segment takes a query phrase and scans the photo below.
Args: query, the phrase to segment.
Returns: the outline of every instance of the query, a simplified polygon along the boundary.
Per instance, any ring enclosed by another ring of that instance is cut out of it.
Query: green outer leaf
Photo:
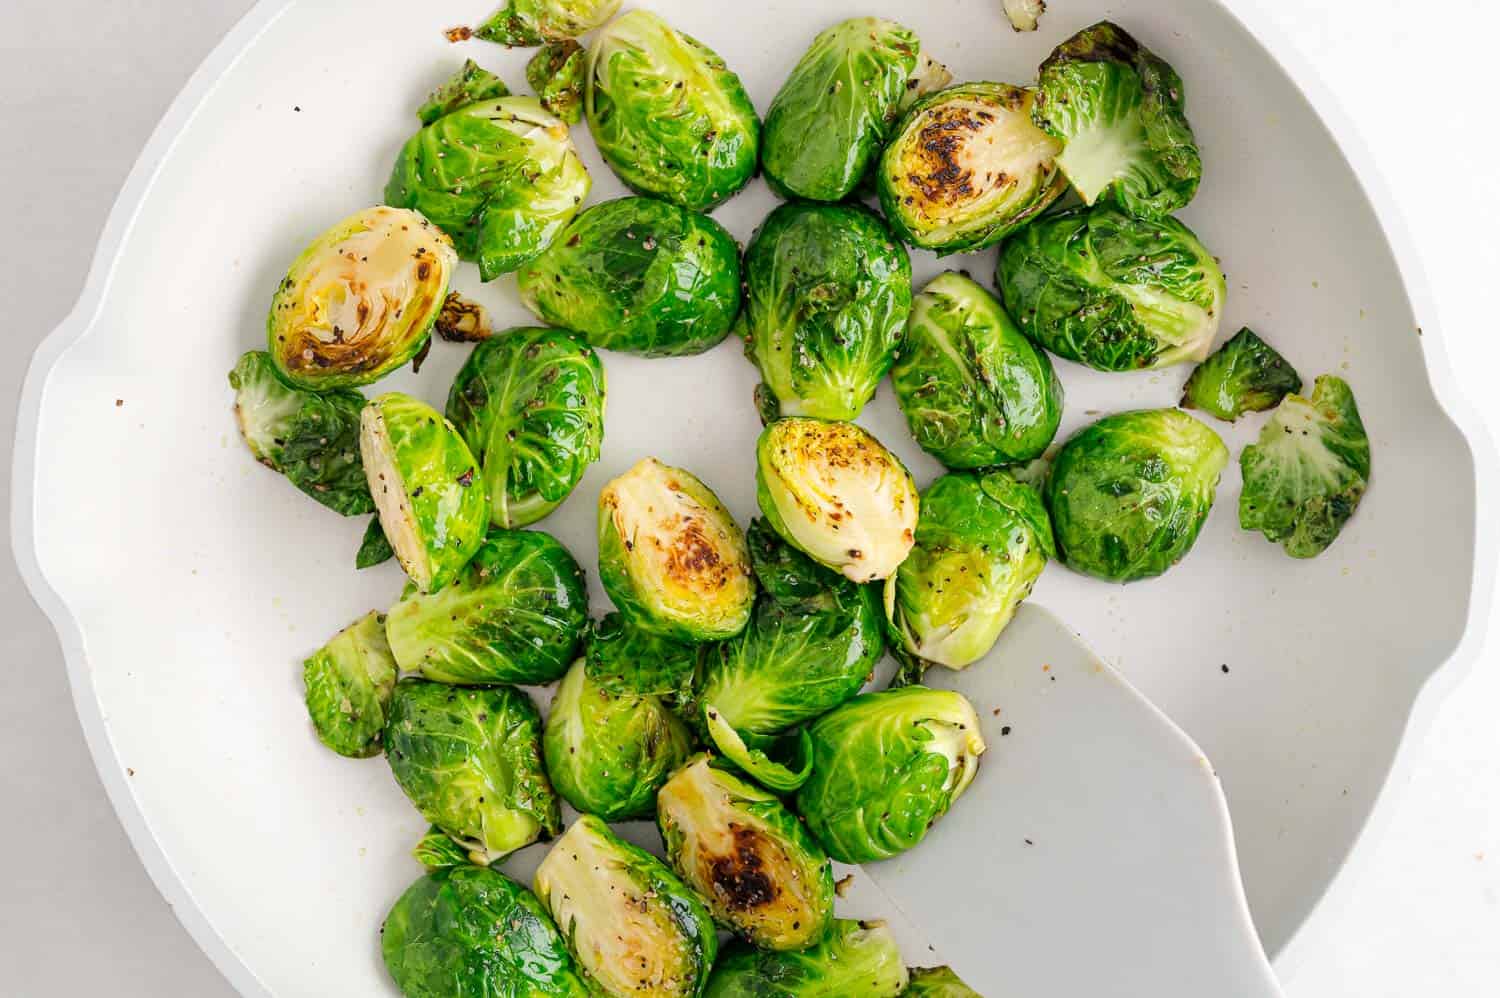
[[[576,218],[546,252],[520,269],[517,280],[524,304],[543,321],[579,332],[594,347],[653,356],[675,356],[701,353],[724,340],[741,308],[739,248],[730,234],[713,219],[649,197],[626,197],[592,206]]]
[[[929,968],[913,968],[910,972],[910,983],[901,998],[983,998],[979,993],[970,988],[947,966]]]
[[[508,46],[530,47],[553,41],[577,37],[600,26],[613,17],[622,0],[506,0],[505,4],[473,32],[476,37]]]
[[[320,740],[333,751],[355,759],[379,754],[387,709],[397,677],[397,667],[386,640],[383,615],[372,611],[338,634],[304,662],[303,678],[308,712]]]
[[[915,441],[949,468],[980,468],[1030,461],[1043,453],[1056,434],[1063,409],[1064,390],[1045,354],[1030,342],[990,294],[967,277],[950,271],[934,279],[914,300],[902,350],[891,370],[892,384]]]
[[[800,952],[763,952],[743,944],[732,944],[724,949],[704,994],[705,998],[832,998],[836,995],[863,998],[897,998],[907,986],[909,976],[894,938],[883,923],[864,923],[840,918],[834,921],[827,937],[813,947]]]
[[[432,93],[416,113],[422,124],[430,124],[443,116],[468,105],[509,96],[510,92],[503,80],[479,66],[472,59],[466,59],[460,69],[447,81]]]
[[[756,739],[760,744],[748,744],[745,736],[733,728],[711,702],[704,702],[703,711],[709,735],[714,745],[728,761],[766,788],[781,794],[791,793],[803,785],[810,776],[812,763],[810,735],[802,728],[782,739]],[[783,758],[772,758],[773,751]]]
[[[619,612],[612,612],[593,624],[586,651],[586,670],[589,682],[606,693],[663,697],[663,702],[674,706],[689,696],[696,675],[701,647],[677,642],[631,624]]]
[[[472,860],[468,849],[433,824],[412,850],[413,857],[425,868],[431,871],[453,867],[470,865]]]
[[[1286,395],[1302,391],[1302,380],[1290,363],[1268,344],[1248,328],[1243,328],[1194,370],[1186,383],[1180,404],[1183,408],[1204,410],[1222,420],[1233,422],[1247,411],[1264,411],[1275,407]]]
[[[582,114],[582,97],[587,58],[586,52],[576,41],[569,39],[544,45],[528,62],[526,68],[527,80],[545,108],[571,126],[580,122]]]
[[[385,535],[377,514],[369,522],[356,555],[355,566],[357,570],[373,567],[395,557],[394,551]]]

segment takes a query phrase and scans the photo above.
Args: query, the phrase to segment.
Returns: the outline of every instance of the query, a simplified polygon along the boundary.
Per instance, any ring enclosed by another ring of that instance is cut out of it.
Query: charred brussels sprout
[[[950,468],[979,468],[1026,462],[1043,453],[1057,432],[1063,407],[1063,390],[1049,360],[1019,330],[997,301],[974,281],[950,271],[935,278],[915,299],[900,355],[891,371],[892,383],[914,439],[925,450]]]
[[[387,707],[397,678],[397,666],[385,637],[385,616],[371,612],[342,631],[303,663],[306,705],[318,736],[325,745],[341,755],[357,758],[379,755]]]
[[[761,158],[768,182],[783,195],[821,201],[841,201],[854,191],[879,156],[905,106],[921,94],[946,84],[951,76],[924,51],[915,33],[895,22],[872,17],[848,19],[818,34],[773,101],[765,119]]]
[[[699,898],[664,863],[644,850],[615,836],[601,819],[585,814],[558,840],[535,873],[535,894],[550,910],[584,976],[602,995],[614,998],[685,998],[701,994],[717,952],[717,934],[711,915]]]
[[[466,848],[475,863],[488,864],[540,838],[556,835],[561,825],[559,804],[544,768],[541,749],[542,719],[526,693],[511,687],[459,688],[417,679],[398,681],[389,709],[384,739],[386,755],[396,780],[421,815]]]
[[[528,47],[559,40],[574,38],[598,27],[610,19],[619,8],[621,0],[507,0],[506,4],[473,32],[477,37],[511,47]]]
[[[977,992],[967,986],[949,967],[942,966],[933,968],[915,968],[910,971],[910,982],[907,988],[902,994],[902,998],[983,998]]]
[[[595,347],[653,356],[697,354],[723,341],[741,307],[739,250],[732,236],[712,219],[653,198],[628,197],[593,206],[576,218],[548,251],[521,269],[518,275],[522,301],[542,320],[580,333]]]
[[[1035,222],[1004,244],[996,276],[1007,309],[1028,336],[1055,354],[1107,372],[1160,367],[1204,359],[1217,330],[1227,291],[1224,277],[1214,257],[1188,228],[1172,218],[1150,220],[1134,217],[1107,206],[1063,212]]]
[[[861,206],[788,203],[774,209],[752,238],[745,254],[746,308],[746,354],[757,366],[764,380],[756,395],[764,419],[796,415],[849,420],[858,416],[893,363],[911,305],[911,266],[905,250],[894,240],[877,215]]]
[[[1064,144],[1057,162],[1087,205],[1108,199],[1135,215],[1161,218],[1190,203],[1201,180],[1202,164],[1185,111],[1185,89],[1177,73],[1118,26],[1106,21],[1088,27],[1058,47],[1042,65],[1034,118],[1039,126]]]
[[[582,114],[582,98],[587,56],[582,47],[574,40],[546,44],[528,63],[526,69],[527,80],[537,95],[544,108],[571,126],[580,122]]]
[[[363,466],[385,536],[411,581],[422,592],[435,592],[454,578],[483,543],[489,516],[489,501],[478,465],[460,434],[435,409],[412,397],[394,391],[370,400],[361,413],[360,447]]]
[[[810,727],[814,755],[812,776],[797,794],[796,806],[831,857],[845,863],[862,863],[890,858],[916,846],[965,791],[976,773],[985,746],[974,707],[959,693],[914,686],[862,695],[822,717]]]
[[[1183,558],[1192,547],[1214,501],[1216,486],[1229,454],[1224,444],[1211,429],[1179,410],[1138,410],[1105,417],[1070,437],[1056,456],[1043,494],[1051,515],[1060,560],[1073,570],[1111,581],[1127,582],[1160,575]]]
[[[417,111],[417,116],[423,125],[430,124],[447,114],[466,105],[510,96],[510,90],[503,81],[471,60],[465,60],[463,66],[446,82],[431,94],[428,99]]]
[[[761,434],[757,446],[757,493],[761,510],[776,532],[814,560],[860,584],[890,577],[910,551],[919,514],[919,495],[910,474],[899,459],[862,428],[850,423],[791,418],[770,423]]]
[[[898,998],[909,981],[895,938],[883,923],[835,919],[826,938],[802,952],[764,952],[739,943],[726,947],[710,980],[705,998],[823,998],[827,996],[858,996],[862,998]]]
[[[321,234],[295,260],[274,294],[267,323],[268,349],[281,377],[296,387],[317,391],[372,383],[412,359],[428,341],[433,323],[441,308],[457,258],[450,238],[407,204],[396,207],[376,206],[351,215]]]
[[[705,211],[729,198],[748,182],[757,165],[760,124],[739,77],[707,46],[675,30],[649,11],[634,10],[617,19],[595,37],[589,55],[584,102],[589,128],[604,159],[631,190],[659,197],[690,210]]]
[[[662,697],[665,703],[676,706],[688,695],[697,670],[700,646],[678,642],[632,624],[620,613],[614,611],[595,624],[587,646],[586,671],[589,682],[606,693]]]
[[[445,412],[480,462],[491,506],[490,519],[495,526],[509,528],[524,526],[542,519],[568,497],[590,464],[598,459],[603,436],[606,383],[604,368],[592,350],[558,329],[520,328],[507,331],[478,344],[458,373],[449,394]]]
[[[670,862],[683,879],[706,900],[716,920],[757,946],[772,950],[801,950],[822,938],[831,922],[834,893],[831,869],[826,855],[796,817],[774,795],[710,765],[709,757],[701,756],[677,772],[658,793],[658,820]]]
[[[1330,375],[1317,378],[1310,398],[1287,395],[1263,429],[1257,443],[1244,448],[1240,460],[1244,483],[1239,504],[1241,528],[1260,531],[1271,541],[1281,543],[1287,554],[1297,558],[1313,558],[1331,545],[1356,510],[1367,487],[1371,472],[1371,447],[1350,387],[1341,379]]]
[[[743,533],[715,494],[695,476],[648,457],[608,484],[600,494],[599,515],[600,574],[603,586],[622,615],[636,627],[680,641],[709,641],[730,638],[742,630],[749,618],[755,592]]]
[[[925,96],[914,105],[880,158],[877,181],[881,205],[895,232],[909,244],[944,254],[976,250],[993,245],[1040,214],[1066,190],[1066,182],[1055,160],[1062,146],[1032,123],[1033,93],[1025,88],[997,83],[968,83]]]
[[[1293,367],[1273,348],[1248,328],[1243,328],[1194,370],[1185,386],[1181,404],[1183,408],[1205,410],[1223,421],[1235,421],[1246,412],[1267,410],[1276,406],[1286,395],[1301,391],[1302,380]]]

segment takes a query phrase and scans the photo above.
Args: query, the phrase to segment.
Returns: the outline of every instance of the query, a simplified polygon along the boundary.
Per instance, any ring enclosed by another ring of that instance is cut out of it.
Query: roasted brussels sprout
[[[691,474],[647,457],[603,488],[599,503],[600,580],[620,613],[636,627],[682,642],[720,640],[739,634],[749,619],[755,592],[743,533],[713,491]]]
[[[589,682],[603,692],[639,696],[660,696],[668,706],[677,706],[688,696],[696,674],[701,646],[678,642],[632,624],[621,613],[613,612],[594,624],[587,646],[586,671]]]
[[[462,67],[446,82],[431,94],[428,99],[417,111],[417,116],[423,125],[430,124],[445,115],[464,106],[510,96],[510,90],[501,79],[477,65],[474,61],[466,59]]]
[[[496,870],[480,866],[460,866],[427,873],[407,889],[388,914],[381,931],[381,950],[387,969],[405,998],[594,998],[593,992],[578,974],[562,938],[540,902],[527,889]]]
[[[1195,369],[1185,385],[1181,403],[1182,408],[1205,410],[1223,421],[1235,421],[1246,412],[1268,410],[1278,405],[1286,395],[1301,391],[1302,380],[1293,367],[1273,348],[1248,328],[1243,328]]]
[[[385,626],[392,651],[404,672],[419,672],[429,680],[458,685],[516,684],[539,685],[559,679],[579,652],[589,625],[586,584],[582,570],[561,543],[542,531],[492,531],[457,577],[445,587],[424,595],[411,587],[390,610]]]
[[[395,779],[422,816],[467,848],[473,861],[483,866],[539,839],[556,835],[561,826],[560,806],[544,768],[541,749],[541,717],[526,693],[511,687],[459,688],[409,677],[396,683],[384,735],[385,751]]]
[[[605,692],[587,676],[584,659],[577,660],[559,686],[547,718],[543,742],[545,760],[554,787],[568,803],[581,812],[612,821],[652,817],[657,790],[692,753],[692,736],[684,725],[657,697]]]
[[[606,386],[605,370],[593,350],[559,329],[516,328],[494,336],[476,345],[452,384],[445,412],[480,462],[491,507],[490,522],[509,529],[541,520],[569,496],[591,463],[598,459],[603,436]]]
[[[273,297],[267,324],[268,350],[281,377],[295,387],[317,391],[372,383],[412,359],[428,341],[432,325],[441,308],[457,258],[449,237],[408,203],[395,207],[377,206],[357,212],[325,231],[296,258]]]
[[[408,577],[422,593],[439,590],[455,577],[483,543],[489,516],[489,499],[476,461],[458,431],[434,409],[412,396],[391,392],[371,400],[361,412],[360,451],[369,489],[374,499],[383,531]]]
[[[356,554],[355,567],[360,570],[372,567],[394,558],[394,551],[385,535],[377,514],[369,522]]]
[[[900,460],[863,428],[850,423],[788,417],[767,425],[757,443],[757,492],[760,509],[776,532],[821,565],[837,570],[858,584],[888,578],[911,550],[919,512],[919,497],[912,477]]]
[[[622,0],[506,0],[505,5],[474,31],[474,35],[485,40],[513,47],[530,47],[553,41],[574,38],[598,27],[613,17]]]
[[[883,923],[836,919],[827,937],[802,952],[764,952],[743,944],[733,944],[725,948],[706,989],[705,998],[823,998],[829,996],[858,996],[862,998],[898,998],[908,984],[908,974],[893,936]]]
[[[430,871],[473,865],[469,850],[433,824],[422,837],[412,851],[412,856],[425,868]]]
[[[587,59],[586,51],[575,41],[569,40],[552,42],[542,47],[528,63],[526,69],[527,80],[537,95],[544,108],[571,126],[577,124],[582,118],[582,98]]]
[[[817,720],[810,729],[814,752],[812,777],[799,790],[795,805],[831,857],[847,863],[861,863],[890,858],[917,845],[966,790],[977,771],[984,744],[977,715],[969,701],[956,692],[913,686],[861,695]]]
[[[926,53],[915,33],[892,21],[871,17],[849,19],[820,32],[782,86],[766,115],[760,157],[768,181],[782,196],[841,202],[856,189],[888,140],[903,109],[917,96],[947,84],[951,74]]]
[[[1179,410],[1137,410],[1105,417],[1069,438],[1056,456],[1043,494],[1050,512],[1060,560],[1071,569],[1106,580],[1127,582],[1159,575],[1181,560],[1193,545],[1213,503],[1218,479],[1229,457],[1225,445],[1211,429]]]
[[[658,793],[658,820],[670,862],[683,879],[705,899],[717,920],[757,946],[772,950],[801,950],[822,939],[832,919],[833,879],[827,856],[797,818],[774,795],[710,764],[709,756],[701,756],[677,772]]]
[[[948,271],[935,279],[915,298],[900,355],[891,370],[892,383],[913,437],[921,447],[951,469],[982,468],[1026,462],[1042,454],[1055,436],[1063,409],[1063,390],[1048,358],[1025,337],[991,295],[966,276]]]
[[[911,267],[905,250],[895,241],[877,215],[858,205],[826,205],[792,202],[774,209],[752,238],[745,254],[746,308],[746,354],[759,368],[763,381],[756,395],[763,419],[797,415],[850,421],[859,414],[894,361],[911,305]]]
[[[676,998],[701,994],[717,952],[717,934],[711,915],[697,895],[655,856],[615,836],[602,819],[583,814],[555,844],[537,870],[534,883],[537,896],[550,910],[586,980],[607,998]]]
[[[1341,378],[1329,375],[1317,377],[1310,399],[1291,394],[1283,400],[1261,432],[1258,442],[1245,448],[1240,459],[1244,483],[1239,506],[1240,524],[1245,530],[1260,530],[1268,540],[1280,543],[1292,558],[1313,558],[1331,545],[1357,508],[1368,485],[1371,472],[1371,447],[1351,389]]]
[[[522,268],[517,276],[523,302],[542,320],[581,333],[594,347],[654,356],[697,354],[724,340],[741,307],[739,250],[731,234],[710,218],[652,198],[627,197],[595,205],[576,218],[548,251]]]
[[[589,55],[583,110],[601,155],[625,184],[639,193],[654,195],[690,210],[706,211],[732,196],[749,181],[757,165],[760,123],[739,77],[710,48],[672,28],[654,13],[638,9],[623,15],[595,36]]]
[[[262,350],[244,354],[228,376],[235,393],[234,411],[239,430],[255,459],[287,477],[295,486],[325,506],[349,517],[375,511],[359,455],[359,416],[366,399],[355,390],[333,390],[317,394],[289,387],[278,377],[271,356]]]
[[[515,96],[464,105],[425,125],[402,146],[385,192],[389,204],[418,209],[451,237],[461,259],[476,261],[486,282],[513,270],[545,249],[574,215],[590,190],[590,177],[572,142],[565,122],[543,109],[537,98]],[[435,316],[444,298],[439,291],[432,311]]]
[[[876,183],[881,205],[894,231],[909,244],[941,253],[968,252],[990,247],[1040,214],[1065,191],[1067,183],[1055,160],[1062,146],[1032,123],[1033,92],[1006,83],[965,83],[924,97],[914,105],[881,156]]]
[[[982,998],[979,993],[968,987],[949,967],[942,966],[933,968],[913,968],[910,972],[910,982],[907,988],[902,994],[902,998]]]
[[[1055,354],[1105,372],[1160,367],[1204,359],[1217,330],[1228,289],[1216,260],[1188,228],[1173,218],[1143,219],[1103,206],[1062,212],[1038,221],[1004,243],[996,276],[1007,311],[1016,319],[1024,333]]]
[[[1064,144],[1056,161],[1086,203],[1110,200],[1135,216],[1164,217],[1190,203],[1201,180],[1202,164],[1185,111],[1185,89],[1176,72],[1117,25],[1104,21],[1083,30],[1059,46],[1041,66],[1034,118],[1039,126]]]
[[[304,662],[303,675],[308,712],[320,740],[339,755],[358,758],[379,754],[386,712],[397,677],[397,666],[386,639],[384,616],[372,611],[338,634]]]

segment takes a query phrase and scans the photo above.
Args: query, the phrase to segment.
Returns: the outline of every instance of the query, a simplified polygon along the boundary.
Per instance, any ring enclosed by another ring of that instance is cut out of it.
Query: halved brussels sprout
[[[318,391],[372,383],[412,359],[428,341],[434,320],[440,311],[457,258],[450,238],[410,205],[392,201],[397,207],[377,206],[355,213],[322,233],[295,260],[274,294],[267,322],[268,349],[280,375],[295,387]]]
[[[1273,348],[1248,328],[1243,328],[1197,367],[1187,381],[1180,404],[1183,408],[1204,410],[1224,421],[1235,421],[1246,412],[1268,410],[1278,405],[1286,395],[1301,391],[1302,381],[1294,368]]]
[[[531,524],[546,516],[569,496],[591,463],[598,459],[603,436],[606,389],[605,371],[594,351],[561,330],[516,327],[477,344],[454,379],[445,411],[480,463],[491,505],[490,520],[497,527],[514,528]]]
[[[726,947],[710,980],[704,998],[832,998],[837,995],[864,998],[898,998],[908,984],[908,973],[893,935],[883,923],[835,919],[827,937],[802,952],[764,952],[739,943]]]
[[[526,65],[526,78],[545,109],[552,113],[571,126],[580,122],[582,114],[582,98],[587,59],[586,51],[575,41],[570,39],[544,45]]]
[[[540,902],[527,889],[496,870],[480,866],[458,866],[426,874],[409,887],[391,909],[381,929],[381,951],[387,969],[405,998],[592,998],[594,993],[578,974],[562,938]]]
[[[822,938],[832,920],[833,880],[827,857],[797,818],[772,794],[712,765],[705,754],[678,771],[658,793],[658,820],[670,862],[681,877],[705,899],[717,920],[757,946],[773,950],[801,950]]]
[[[577,660],[558,687],[547,718],[543,742],[545,760],[554,787],[568,803],[581,812],[612,821],[652,817],[657,790],[692,753],[693,738],[683,723],[656,697],[605,692],[587,676],[584,659]]]
[[[1169,217],[1151,220],[1134,217],[1107,206],[1061,212],[1032,224],[1002,246],[996,277],[1006,308],[1025,334],[1055,354],[1107,372],[1159,367],[1205,359],[1217,331],[1227,291],[1224,276],[1212,255],[1185,225]]]
[[[451,236],[460,258],[477,262],[483,281],[513,271],[546,248],[573,217],[590,189],[590,177],[572,142],[566,123],[545,110],[536,98],[516,96],[464,105],[423,126],[402,148],[385,191],[389,204],[418,209]],[[438,293],[433,314],[442,306],[443,294]]]
[[[993,245],[1046,210],[1068,186],[1055,159],[1063,147],[1032,122],[1033,91],[1008,84],[981,82],[962,84],[924,97],[913,106],[880,158],[877,185],[881,206],[894,231],[907,243],[943,254],[974,251]]]
[[[696,675],[701,646],[678,642],[632,624],[619,612],[612,612],[594,624],[587,646],[586,671],[589,682],[606,693],[640,696],[660,696],[668,706],[676,707],[689,696]]]
[[[711,916],[699,898],[660,859],[614,835],[602,819],[583,814],[555,844],[537,870],[534,883],[537,896],[549,909],[586,979],[603,995],[612,998],[673,998],[701,994],[718,950],[716,929]]]
[[[614,21],[594,38],[589,57],[583,110],[601,155],[625,184],[639,193],[654,195],[690,210],[706,211],[732,196],[748,182],[757,167],[760,125],[753,106],[738,76],[710,48],[672,28],[655,14],[637,8]]]
[[[979,993],[970,988],[947,966],[930,968],[913,968],[910,972],[910,982],[907,988],[902,994],[902,998],[983,998]]]
[[[740,309],[740,267],[738,246],[725,228],[706,216],[652,198],[627,197],[592,206],[575,219],[548,251],[522,268],[517,275],[523,303],[542,320],[580,333],[595,347],[653,356],[672,356],[701,353],[725,339]]]
[[[900,460],[863,428],[850,423],[788,417],[767,425],[757,443],[757,491],[760,508],[775,531],[814,560],[860,584],[890,577],[910,551],[919,514],[919,496],[912,477]]]
[[[431,825],[412,851],[412,856],[425,868],[430,871],[473,865],[469,850],[435,825]]]
[[[372,611],[338,634],[303,663],[306,705],[319,739],[329,748],[344,756],[358,758],[379,755],[386,711],[397,677],[397,666],[386,639],[384,616]]]
[[[1162,217],[1180,209],[1191,201],[1201,180],[1202,162],[1185,111],[1185,90],[1177,73],[1117,25],[1105,20],[1079,32],[1056,49],[1040,68],[1035,123],[1065,144],[1056,161],[1087,205],[1109,199],[1138,217]]]
[[[364,471],[385,535],[407,575],[421,592],[438,591],[454,578],[483,543],[489,518],[489,499],[476,461],[454,426],[423,401],[392,391],[370,401],[361,412],[360,449]]]
[[[745,255],[745,351],[764,378],[756,397],[764,420],[793,415],[850,420],[859,414],[893,363],[911,305],[911,267],[905,250],[894,240],[878,216],[860,205],[783,204],[770,214],[751,239]]]
[[[968,700],[956,692],[913,686],[861,695],[818,720],[810,729],[814,753],[813,774],[797,793],[796,806],[831,857],[850,864],[886,859],[916,846],[965,791],[975,775],[985,746],[976,712]]]
[[[556,835],[562,825],[558,800],[548,780],[541,753],[541,717],[527,694],[512,687],[459,688],[409,677],[396,683],[384,735],[385,751],[395,779],[422,816],[467,848],[474,863],[486,865],[541,838]]]
[[[900,354],[891,370],[892,384],[915,441],[949,468],[980,468],[1025,462],[1041,456],[1057,432],[1063,407],[1063,388],[1046,356],[1025,337],[993,297],[968,277],[949,271],[934,279],[915,299]]]
[[[761,157],[767,180],[782,196],[840,202],[855,190],[881,152],[905,106],[927,91],[946,85],[951,76],[924,51],[916,34],[894,21],[862,16],[841,22],[817,35],[772,102],[765,119]]]
[[[574,38],[598,27],[610,19],[619,8],[621,0],[507,0],[506,4],[474,31],[474,36],[511,47],[530,47],[553,41]]]
[[[1193,545],[1213,503],[1218,479],[1229,457],[1224,443],[1212,430],[1180,410],[1137,410],[1105,417],[1072,436],[1056,455],[1043,495],[1051,515],[1059,559],[1071,569],[1106,580],[1128,582],[1162,574],[1184,557]]]
[[[678,641],[713,641],[731,637],[743,630],[752,610],[754,589],[744,535],[715,494],[694,475],[647,457],[603,488],[599,503],[600,581],[621,614],[635,626]]]
[[[510,90],[501,79],[477,65],[473,60],[466,59],[461,68],[447,81],[430,95],[428,99],[417,111],[417,116],[423,125],[430,124],[445,115],[466,105],[510,96]]]
[[[577,655],[589,626],[586,584],[582,570],[562,544],[544,532],[493,530],[451,583],[426,595],[409,588],[387,614],[386,628],[393,654],[405,672],[419,672],[429,680],[458,685],[518,684],[539,686],[560,678]]]

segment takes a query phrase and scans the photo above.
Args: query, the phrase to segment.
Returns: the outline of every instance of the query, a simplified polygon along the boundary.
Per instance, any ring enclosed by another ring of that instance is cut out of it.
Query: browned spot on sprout
[[[729,853],[707,858],[708,878],[714,889],[729,910],[743,912],[765,907],[773,903],[780,895],[780,889],[765,869],[766,865],[762,852],[768,845],[755,829],[731,822],[729,828],[733,842]]]

